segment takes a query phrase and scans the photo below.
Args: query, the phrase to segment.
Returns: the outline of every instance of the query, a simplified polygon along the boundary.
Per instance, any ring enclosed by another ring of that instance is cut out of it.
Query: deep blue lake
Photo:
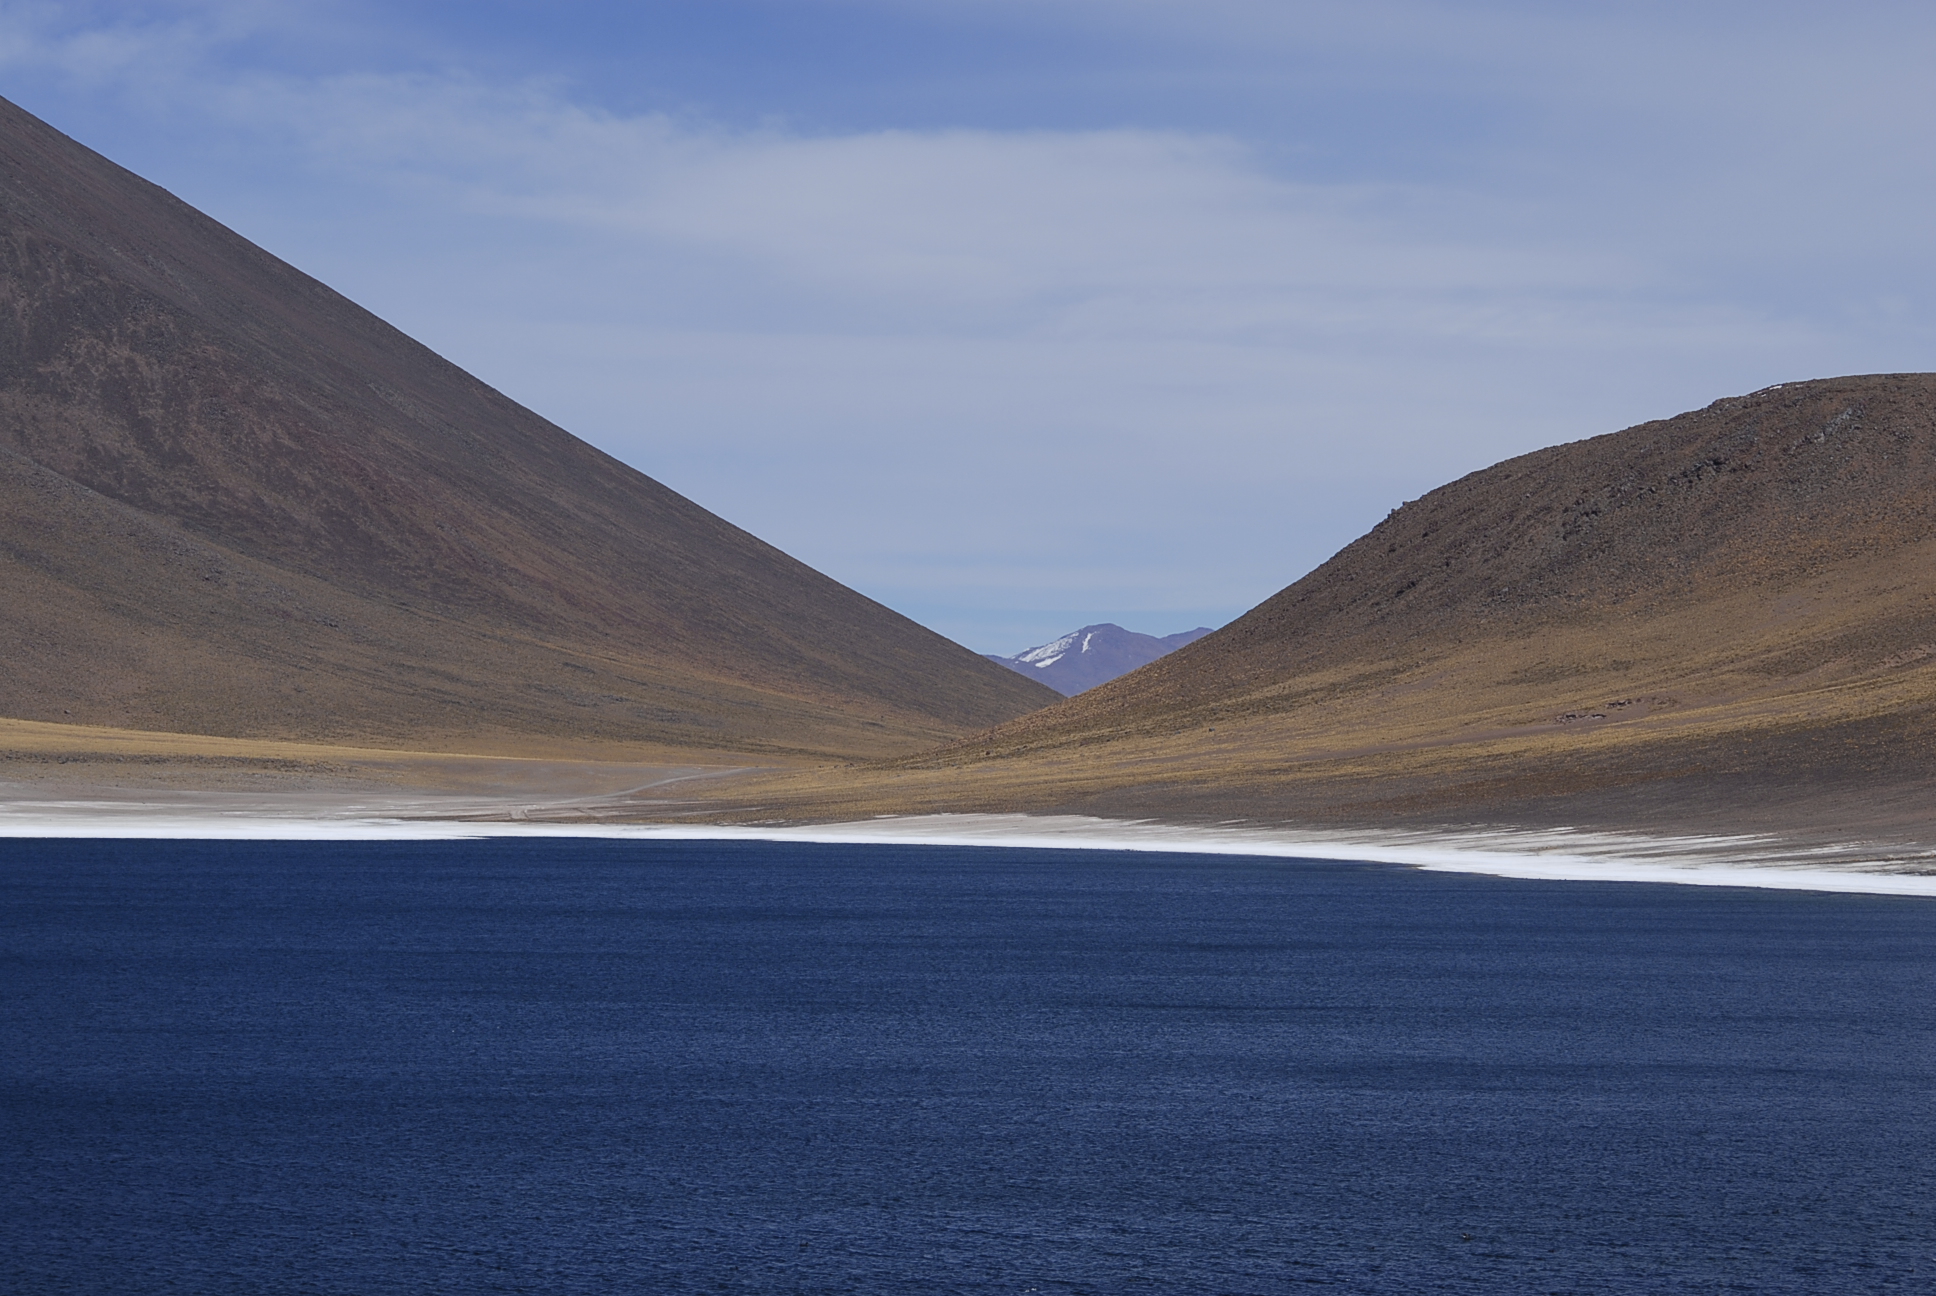
[[[1287,1292],[1860,1292],[1936,1290],[1936,901],[1689,887],[1512,881],[1373,866],[1091,852],[553,840],[458,843],[0,842],[0,1290],[11,1292]]]

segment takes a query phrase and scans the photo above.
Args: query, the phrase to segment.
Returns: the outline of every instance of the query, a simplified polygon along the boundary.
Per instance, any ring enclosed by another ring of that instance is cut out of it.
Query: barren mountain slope
[[[1837,659],[1872,664],[1936,638],[1936,574],[1921,563],[1917,546],[1936,537],[1936,375],[1889,375],[1786,384],[1674,418],[1521,456],[1467,476],[1406,505],[1321,567],[1222,630],[1162,660],[1135,679],[1043,714],[1022,729],[1066,731],[1099,720],[1206,706],[1225,710],[1246,696],[1268,710],[1296,677],[1325,668],[1386,672],[1399,663],[1489,640],[1525,641],[1580,627],[1618,636],[1681,610],[1716,609],[1746,595],[1754,603],[1815,586],[1847,564],[1888,555],[1909,585],[1886,599],[1849,588],[1823,590],[1808,618],[1809,666]],[[1778,678],[1801,659],[1755,666]],[[1773,627],[1750,622],[1727,627],[1757,637]],[[1589,663],[1569,661],[1554,668],[1583,673]]]
[[[1132,674],[933,754],[908,758],[843,790],[803,788],[802,801],[845,809],[1026,806],[1268,817],[1573,816],[1590,802],[1614,817],[1726,804],[1737,811],[1784,800],[1883,796],[1936,823],[1936,654],[1936,375],[1871,376],[1786,384],[1670,419],[1508,460],[1410,502],[1327,563],[1234,623]]]
[[[2,100],[0,107],[0,651],[0,715],[214,733],[387,741],[516,742],[520,734],[863,754],[905,750],[1022,714],[1055,696],[826,578],[528,412],[322,285]]]

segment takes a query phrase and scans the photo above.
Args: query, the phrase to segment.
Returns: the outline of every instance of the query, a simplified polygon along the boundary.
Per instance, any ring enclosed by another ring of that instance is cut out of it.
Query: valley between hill
[[[1936,833],[1936,374],[1873,375],[1784,384],[1685,414],[1504,461],[1409,502],[1331,560],[1222,630],[1067,700],[834,582],[558,429],[174,198],[0,100],[0,777],[26,786],[223,788],[279,796],[401,790],[495,797],[554,816],[803,821],[943,811],[1023,811],[1266,823],[1572,823],[1624,828]]]
[[[807,818],[1009,809],[1194,820],[1360,823],[1521,822],[1633,827],[1936,834],[1936,375],[1871,376],[1787,384],[1666,420],[1508,460],[1413,500],[1323,566],[1226,628],[1104,686],[935,751],[883,762],[767,776],[720,793]]]
[[[590,734],[423,746],[416,752],[207,744],[216,741],[50,725],[0,732],[0,775],[29,784],[254,789],[267,798],[383,794],[424,814],[725,823],[831,821],[938,812],[1078,813],[1118,819],[1337,825],[1555,824],[1660,832],[1776,832],[1798,841],[1936,841],[1936,376],[1896,375],[1790,384],[1671,419],[1500,463],[1406,505],[1338,556],[1232,625],[1103,687],[934,748],[874,760],[609,740]]]
[[[537,818],[731,823],[822,822],[949,812],[1071,814],[1177,822],[1355,826],[1563,825],[1661,833],[1778,833],[1796,842],[1936,841],[1936,377],[1892,375],[1789,384],[1660,422],[1506,461],[1412,501],[1326,564],[1225,629],[1085,694],[925,751],[868,760],[722,752],[685,762],[677,785],[624,786],[636,764],[623,747],[553,743],[552,759],[575,753],[583,792],[503,785],[504,805]],[[363,788],[477,790],[476,776],[448,763],[343,752],[328,758],[284,752],[277,767],[232,753],[232,768],[201,760],[202,779],[253,780],[268,793]],[[155,753],[133,763],[77,730],[0,758],[0,778],[184,783],[174,760]],[[677,764],[678,749],[662,748],[657,769]]]

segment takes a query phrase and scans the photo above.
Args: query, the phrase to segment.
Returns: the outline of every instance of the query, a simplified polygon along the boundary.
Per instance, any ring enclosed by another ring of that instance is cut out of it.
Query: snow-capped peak
[[[1088,625],[1055,640],[1007,658],[990,654],[990,658],[1020,673],[1033,676],[1066,696],[1079,692],[1145,664],[1209,632],[1205,627],[1162,638],[1131,632],[1113,624]]]
[[[1051,643],[1030,649],[1018,655],[1010,660],[1041,668],[1046,667],[1067,653],[1082,632],[1073,632]],[[1086,652],[1086,639],[1084,648]]]

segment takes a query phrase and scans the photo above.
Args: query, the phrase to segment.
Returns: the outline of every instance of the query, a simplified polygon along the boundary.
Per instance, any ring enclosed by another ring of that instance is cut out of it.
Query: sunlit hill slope
[[[929,755],[850,775],[844,787],[793,785],[799,804],[838,814],[865,810],[1020,807],[1269,818],[1516,818],[1743,823],[1833,812],[1855,821],[1930,820],[1936,710],[1936,376],[1915,373],[1789,383],[1662,421],[1522,456],[1469,475],[1406,505],[1328,562],[1229,626],[1127,676]]]
[[[667,744],[753,752],[869,756],[914,750],[1020,715],[1056,696],[843,587],[522,408],[311,278],[2,100],[0,107],[0,716],[237,736],[515,750],[533,743]]]

